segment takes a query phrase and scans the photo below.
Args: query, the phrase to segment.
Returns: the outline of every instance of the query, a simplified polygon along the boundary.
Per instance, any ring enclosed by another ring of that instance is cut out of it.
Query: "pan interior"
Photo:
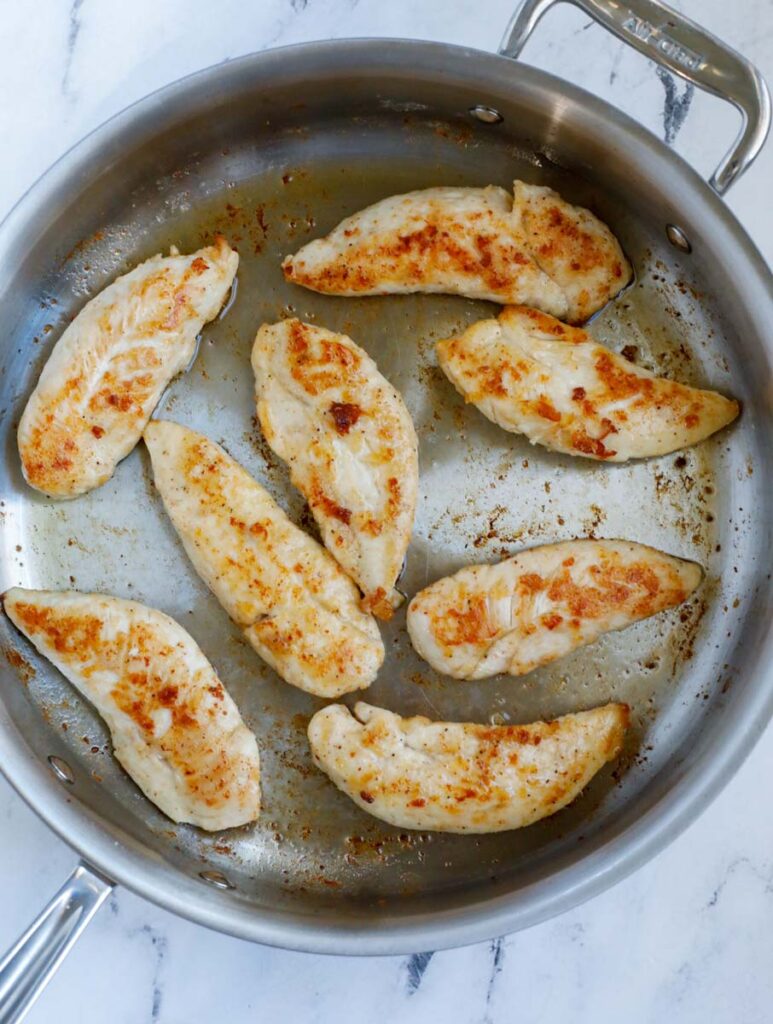
[[[264,809],[258,824],[212,836],[168,822],[139,792],[111,757],[109,737],[98,717],[4,620],[0,626],[8,670],[2,674],[2,699],[37,757],[63,756],[77,777],[71,795],[190,879],[207,869],[222,871],[236,888],[222,898],[349,920],[440,906],[522,886],[611,827],[660,771],[671,770],[709,720],[721,712],[733,660],[734,635],[751,595],[755,441],[749,420],[687,452],[625,466],[609,466],[553,455],[495,427],[459,398],[437,368],[433,342],[497,310],[488,304],[441,296],[347,299],[319,296],[284,283],[279,266],[282,256],[334,226],[344,216],[383,196],[437,184],[509,185],[516,177],[557,187],[567,199],[590,206],[612,225],[636,269],[636,282],[592,322],[595,337],[656,371],[744,398],[745,382],[731,358],[732,330],[686,259],[665,244],[661,224],[649,223],[622,197],[537,155],[507,130],[422,112],[384,109],[370,116],[300,120],[206,141],[150,177],[71,207],[65,230],[42,232],[20,266],[4,338],[2,584],[101,591],[146,602],[178,619],[202,646],[258,737],[262,756]],[[407,639],[404,607],[383,630],[388,659],[365,699],[404,714],[484,722],[526,722],[618,699],[631,704],[633,729],[621,762],[602,772],[570,808],[526,830],[476,838],[401,832],[364,815],[311,766],[305,726],[321,702],[283,683],[252,651],[192,570],[153,490],[147,456],[141,446],[122,463],[108,485],[71,503],[49,501],[24,486],[20,473],[14,433],[24,403],[53,344],[84,302],[119,273],[173,244],[188,252],[219,232],[241,253],[238,287],[227,315],[205,328],[195,366],[172,384],[156,415],[183,422],[218,441],[269,489],[294,520],[313,532],[310,515],[255,427],[250,351],[258,325],[291,315],[349,334],[370,353],[407,402],[420,438],[421,477],[418,516],[400,588],[408,594],[467,563],[496,560],[531,545],[581,536],[636,539],[703,564],[707,581],[686,606],[628,629],[523,678],[461,683],[440,677],[415,656]]]

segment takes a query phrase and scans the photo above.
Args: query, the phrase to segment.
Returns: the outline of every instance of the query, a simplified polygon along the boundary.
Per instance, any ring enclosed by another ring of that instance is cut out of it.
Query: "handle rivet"
[[[501,123],[504,119],[503,115],[496,109],[486,105],[479,104],[469,108],[469,113],[478,120],[487,124],[496,124]]]
[[[674,224],[666,224],[666,235],[671,245],[680,251],[689,254],[692,250],[692,246],[689,240],[683,230]]]
[[[223,890],[231,890],[236,889],[234,885],[225,875],[218,871],[212,870],[199,872],[199,877],[209,884],[216,888]]]
[[[60,757],[51,754],[47,759],[50,767],[53,773],[61,782],[72,785],[75,781],[74,773],[68,764]]]

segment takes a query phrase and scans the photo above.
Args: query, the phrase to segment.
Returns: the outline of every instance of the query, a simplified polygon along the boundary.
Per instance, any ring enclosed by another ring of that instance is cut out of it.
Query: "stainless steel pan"
[[[203,646],[260,738],[266,808],[257,826],[214,836],[168,822],[140,794],[111,758],[107,733],[91,709],[3,621],[0,722],[1,768],[22,796],[92,867],[81,867],[0,968],[0,1018],[20,1014],[115,881],[194,921],[253,940],[316,952],[393,953],[473,942],[529,925],[598,893],[651,856],[690,822],[730,777],[765,726],[773,706],[769,626],[771,281],[760,255],[718,197],[753,159],[768,133],[769,107],[765,85],[749,63],[684,19],[650,0],[584,0],[578,5],[639,50],[740,107],[745,128],[709,186],[653,136],[609,105],[556,78],[513,61],[550,0],[524,3],[497,56],[448,45],[384,40],[320,43],[254,55],[192,76],[140,102],[85,139],[38,182],[0,229],[0,307],[2,311],[2,584],[95,589],[143,600],[177,617]],[[195,366],[169,390],[162,411],[222,441],[304,523],[304,509],[254,428],[249,350],[258,323],[287,311],[351,333],[407,398],[421,438],[422,503],[401,587],[410,593],[449,570],[542,541],[588,535],[636,539],[702,562],[707,583],[688,607],[612,636],[524,679],[461,683],[440,679],[412,654],[401,615],[384,631],[390,655],[368,698],[398,711],[454,719],[525,721],[619,698],[632,704],[636,728],[621,764],[598,778],[569,810],[524,831],[478,838],[400,833],[360,814],[310,763],[303,732],[318,701],[280,682],[251,651],[192,571],[153,491],[143,450],[134,451],[108,485],[70,504],[42,500],[22,484],[15,443],[17,417],[53,342],[84,301],[120,271],[171,244],[194,248],[219,229],[237,245],[242,257],[237,293],[228,314],[205,331]],[[509,184],[515,176],[550,184],[610,222],[636,268],[636,281],[592,326],[612,347],[635,346],[638,361],[692,383],[710,385],[741,398],[744,413],[733,429],[688,452],[627,466],[596,465],[551,455],[499,430],[461,402],[435,368],[431,341],[490,311],[486,304],[439,296],[351,300],[318,296],[283,283],[279,257],[379,196],[440,183]]]

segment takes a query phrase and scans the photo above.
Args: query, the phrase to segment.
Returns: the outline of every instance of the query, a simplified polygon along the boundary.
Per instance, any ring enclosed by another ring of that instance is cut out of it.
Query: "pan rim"
[[[122,846],[91,809],[70,798],[28,747],[0,701],[0,734],[6,745],[1,771],[21,797],[59,836],[98,870],[150,901],[196,923],[252,941],[306,952],[379,955],[448,948],[480,941],[535,924],[583,902],[630,874],[684,831],[724,787],[751,750],[773,714],[773,686],[765,684],[764,664],[773,662],[773,632],[771,628],[755,655],[753,673],[760,685],[750,688],[729,714],[722,745],[710,756],[705,752],[638,820],[593,845],[570,864],[525,889],[451,909],[362,926],[326,923],[323,917],[230,904],[217,906],[220,895],[166,864],[160,877],[148,871],[149,853],[130,836]],[[395,71],[401,63],[425,67],[431,54],[439,70],[465,58],[490,64],[493,73],[517,67],[520,87],[560,87],[563,97],[603,120],[633,144],[648,146],[693,192],[694,198],[748,260],[749,279],[741,283],[750,303],[773,296],[772,280],[764,260],[733,214],[694,169],[645,128],[603,100],[555,76],[501,56],[451,44],[381,38],[303,43],[252,54],[193,73],[138,100],[86,135],[55,162],[16,203],[0,226],[0,268],[11,256],[26,221],[45,208],[50,190],[70,177],[92,152],[99,152],[150,113],[217,78],[272,65],[336,58],[336,70],[341,71],[343,54],[364,58],[376,72]],[[484,78],[482,68],[467,74]],[[417,51],[425,57],[417,64]]]

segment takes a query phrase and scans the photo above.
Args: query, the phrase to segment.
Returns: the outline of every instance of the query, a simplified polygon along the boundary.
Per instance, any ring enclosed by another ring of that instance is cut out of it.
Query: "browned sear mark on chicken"
[[[309,395],[315,396],[328,389],[337,385],[341,376],[359,367],[360,363],[359,356],[349,348],[333,340],[323,339],[320,346],[320,355],[314,353],[309,339],[307,326],[296,319],[291,325],[291,338],[288,348],[288,360],[292,376]]]
[[[356,424],[362,414],[362,410],[357,404],[341,402],[333,402],[330,407],[330,412],[333,418],[337,432],[342,435],[348,434],[352,426]]]
[[[473,594],[457,608],[450,608],[446,615],[437,617],[433,623],[436,639],[441,645],[449,647],[466,644],[477,644],[493,638],[499,633],[496,624],[491,621],[486,596],[482,594]]]

